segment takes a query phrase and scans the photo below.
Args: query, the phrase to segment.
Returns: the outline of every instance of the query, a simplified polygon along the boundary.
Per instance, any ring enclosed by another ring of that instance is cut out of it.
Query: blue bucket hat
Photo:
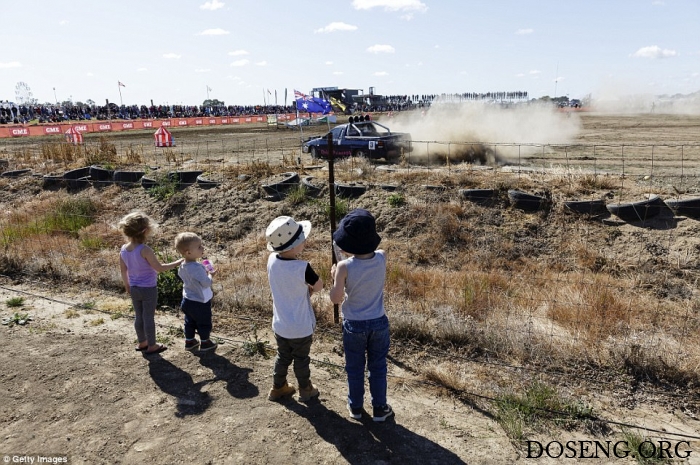
[[[354,209],[347,214],[341,221],[337,229],[333,234],[333,239],[340,249],[346,252],[357,255],[367,254],[375,251],[381,241],[381,237],[376,233],[376,224],[375,219],[369,211],[362,209]]]

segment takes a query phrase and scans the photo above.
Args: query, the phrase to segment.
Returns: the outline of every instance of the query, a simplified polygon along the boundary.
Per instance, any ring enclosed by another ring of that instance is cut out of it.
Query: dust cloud
[[[662,114],[693,115],[700,115],[700,92],[688,94],[660,95],[655,95],[643,92],[629,93],[630,83],[611,82],[604,83],[595,93],[591,103],[591,110],[602,113],[631,115],[638,114],[649,114],[653,113]]]
[[[411,133],[414,148],[410,156],[411,162],[443,163],[449,154],[450,162],[466,162],[482,164],[504,164],[516,158],[518,154],[525,155],[541,151],[542,144],[567,144],[572,142],[580,131],[581,121],[577,114],[572,112],[560,112],[550,105],[534,104],[519,104],[506,107],[486,103],[469,102],[456,104],[436,104],[422,112],[401,113],[391,119],[380,121],[390,127],[392,131]]]

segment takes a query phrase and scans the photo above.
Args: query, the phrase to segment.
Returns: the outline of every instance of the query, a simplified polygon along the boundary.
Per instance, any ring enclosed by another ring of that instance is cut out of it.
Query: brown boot
[[[319,391],[313,385],[309,380],[309,385],[305,388],[299,388],[299,395],[298,400],[304,402],[308,401],[318,396],[319,396]]]
[[[290,387],[286,381],[284,385],[278,388],[273,387],[270,391],[268,396],[268,400],[275,401],[280,399],[286,396],[290,396],[296,392],[295,388],[291,386]]]

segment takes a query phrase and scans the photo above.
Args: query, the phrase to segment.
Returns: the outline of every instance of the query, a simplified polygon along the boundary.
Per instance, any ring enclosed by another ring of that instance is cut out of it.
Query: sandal
[[[148,347],[149,346],[141,347],[137,346],[136,348],[135,346],[135,350],[141,352],[146,351]]]
[[[162,344],[158,344],[158,347],[154,350],[150,351],[146,350],[143,351],[144,354],[153,354],[160,353],[166,350],[167,350],[167,346],[166,346]]]

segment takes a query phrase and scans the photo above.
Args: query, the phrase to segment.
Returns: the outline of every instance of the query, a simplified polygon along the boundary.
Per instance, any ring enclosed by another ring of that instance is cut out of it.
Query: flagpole
[[[207,100],[210,100],[209,95],[209,88],[208,83],[206,87],[207,95]]]
[[[118,80],[118,89],[120,97],[120,106],[123,106],[123,103],[121,91],[121,86]]]

